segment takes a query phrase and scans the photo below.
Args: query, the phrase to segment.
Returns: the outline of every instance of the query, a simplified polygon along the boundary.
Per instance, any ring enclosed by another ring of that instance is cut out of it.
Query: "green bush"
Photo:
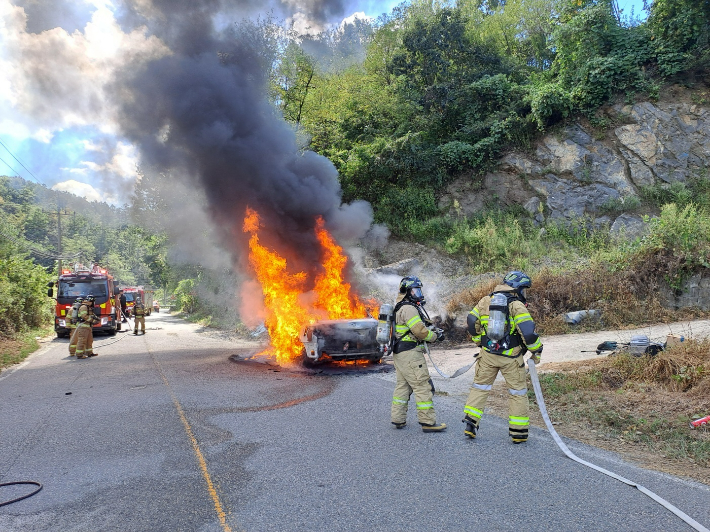
[[[439,146],[438,150],[441,163],[450,171],[453,170],[459,171],[470,166],[475,157],[475,151],[472,145],[465,142],[457,141],[452,141]]]
[[[531,87],[526,98],[530,105],[531,109],[531,117],[537,125],[540,130],[544,130],[549,125],[558,122],[572,114],[573,108],[573,103],[569,91],[557,83],[547,83]]]
[[[634,211],[640,207],[642,201],[636,196],[621,196],[617,198],[611,198],[600,206],[600,211],[605,214],[616,215],[621,213]]]
[[[495,271],[515,266],[520,267],[528,263],[529,259],[541,256],[544,252],[544,247],[540,241],[539,234],[527,231],[523,223],[513,214],[502,214],[498,216],[490,215],[482,219],[474,219],[458,223],[453,227],[453,231],[444,244],[445,250],[451,254],[464,254],[472,259],[474,268],[478,271]]]
[[[52,300],[46,296],[46,286],[51,277],[44,269],[23,256],[5,250],[0,257],[0,335],[9,337],[32,328],[41,327],[51,321],[52,313]]]
[[[710,213],[703,209],[698,209],[693,203],[681,208],[672,203],[663,206],[660,216],[649,220],[649,234],[641,241],[641,249],[654,252],[667,251],[673,256],[681,258],[684,267],[690,269],[700,266],[706,268],[710,268]]]
[[[196,293],[196,279],[184,279],[179,282],[174,292],[178,308],[178,310],[189,314],[198,311],[200,308],[200,303]]]

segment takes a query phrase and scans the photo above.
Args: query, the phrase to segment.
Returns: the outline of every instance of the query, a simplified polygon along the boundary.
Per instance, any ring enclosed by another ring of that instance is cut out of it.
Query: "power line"
[[[17,158],[2,141],[0,141],[0,145],[2,145],[15,160],[40,184],[46,186],[43,182],[42,182]]]
[[[12,170],[15,174],[15,175],[20,176],[20,173],[15,170],[11,165],[4,160],[5,159],[0,158],[1,163],[2,162]]]
[[[42,258],[57,260],[71,260],[77,258],[83,254],[83,250],[71,255],[67,255],[59,256],[56,254],[38,248],[28,241],[14,236],[0,230],[0,235],[35,254]]]

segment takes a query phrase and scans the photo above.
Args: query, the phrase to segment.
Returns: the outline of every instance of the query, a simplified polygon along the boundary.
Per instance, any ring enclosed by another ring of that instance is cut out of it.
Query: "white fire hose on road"
[[[638,484],[612,472],[579,458],[573,453],[569,449],[557,433],[552,424],[548,415],[542,394],[541,388],[537,374],[535,362],[530,359],[528,361],[529,371],[539,409],[547,427],[555,442],[562,451],[571,459],[579,463],[636,488],[640,491],[672,512],[679,517],[691,527],[700,532],[710,532],[707,528],[702,525],[673,505],[653,492]]]
[[[434,362],[431,355],[427,341],[424,343],[425,350],[432,364],[438,373],[443,377],[448,379],[452,379],[457,377],[465,373],[472,368],[478,359],[478,355],[474,356],[474,360],[472,363],[457,370],[450,376],[443,373]]]

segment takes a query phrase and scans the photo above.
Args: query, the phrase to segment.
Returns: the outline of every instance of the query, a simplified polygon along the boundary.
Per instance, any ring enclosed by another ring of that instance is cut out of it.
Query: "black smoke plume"
[[[322,215],[329,230],[339,239],[355,239],[363,236],[371,224],[371,208],[365,201],[343,206],[336,169],[329,160],[299,146],[295,132],[266,99],[268,60],[246,30],[216,31],[214,22],[220,14],[220,1],[161,0],[153,2],[150,29],[170,47],[172,54],[148,63],[138,71],[125,72],[113,90],[121,102],[120,124],[124,134],[140,148],[142,164],[148,169],[168,175],[185,175],[205,191],[211,217],[221,232],[221,238],[235,259],[243,259],[245,236],[241,230],[247,205],[258,211],[268,235],[261,240],[277,249],[298,249],[298,270],[317,271],[320,257],[313,230],[315,218]],[[338,2],[320,2],[308,1],[314,9],[329,5],[328,10],[318,12],[324,17],[343,6]]]

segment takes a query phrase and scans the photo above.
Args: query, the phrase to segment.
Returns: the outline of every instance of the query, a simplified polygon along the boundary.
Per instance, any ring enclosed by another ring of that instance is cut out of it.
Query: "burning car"
[[[311,367],[329,359],[335,361],[368,361],[372,363],[379,363],[384,355],[376,339],[378,320],[371,318],[356,319],[322,320],[305,327],[300,339],[304,346],[302,352],[304,365]]]

